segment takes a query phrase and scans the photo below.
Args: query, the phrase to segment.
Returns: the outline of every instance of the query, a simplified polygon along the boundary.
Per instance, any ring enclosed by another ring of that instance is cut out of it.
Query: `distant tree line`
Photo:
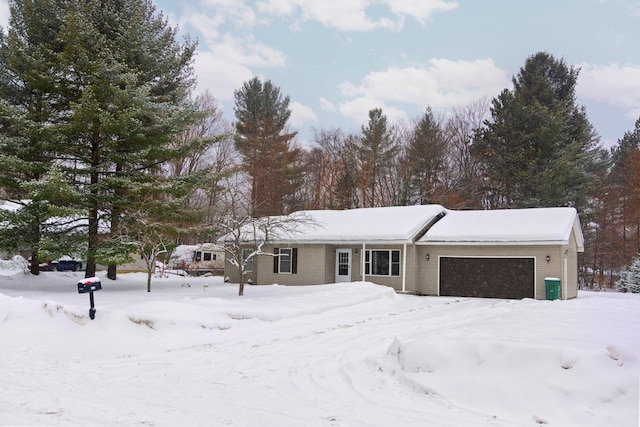
[[[346,132],[339,128],[314,129],[312,141],[302,146],[290,125],[290,99],[273,82],[254,77],[235,91],[234,123],[225,123],[213,94],[205,93],[195,98],[192,59],[197,45],[188,39],[179,44],[173,30],[149,0],[101,1],[11,0],[9,28],[0,35],[0,199],[21,208],[0,210],[0,250],[21,252],[32,259],[32,273],[38,274],[38,261],[68,254],[81,254],[87,261],[87,275],[93,275],[97,264],[109,266],[109,276],[115,278],[115,266],[126,262],[133,251],[148,255],[150,272],[158,258],[180,242],[211,241],[233,230],[234,224],[250,224],[252,219],[310,209],[340,209],[437,203],[452,209],[491,209],[574,205],[579,210],[587,247],[580,259],[581,284],[589,288],[614,285],[617,271],[629,265],[640,249],[640,121],[610,150],[603,149],[584,108],[576,103],[575,89],[580,71],[543,51],[530,56],[512,81],[513,85],[491,100],[482,99],[440,114],[426,105],[423,114],[410,121],[390,122],[381,108],[373,108],[359,132]],[[239,266],[248,261],[236,253]]]

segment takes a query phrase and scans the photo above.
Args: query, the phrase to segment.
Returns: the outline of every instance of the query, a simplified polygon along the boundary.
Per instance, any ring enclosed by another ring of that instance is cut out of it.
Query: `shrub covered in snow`
[[[20,255],[15,255],[17,256],[13,256],[11,260],[0,260],[0,275],[12,275],[18,272],[22,272],[28,274],[30,270],[28,262]]]
[[[623,269],[620,273],[620,279],[616,283],[617,288],[622,292],[640,293],[640,257],[637,257],[628,268]]]

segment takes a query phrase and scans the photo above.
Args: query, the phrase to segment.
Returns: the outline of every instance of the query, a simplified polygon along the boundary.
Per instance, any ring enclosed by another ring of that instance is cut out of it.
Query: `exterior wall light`
[[[426,254],[426,260],[429,261],[430,259],[430,254]]]
[[[549,262],[550,262],[551,257],[548,255],[546,257],[546,261]]]

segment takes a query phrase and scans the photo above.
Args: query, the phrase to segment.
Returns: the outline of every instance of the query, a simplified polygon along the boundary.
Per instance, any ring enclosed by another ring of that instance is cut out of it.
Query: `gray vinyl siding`
[[[533,257],[535,268],[535,299],[546,299],[545,277],[557,277],[564,281],[563,273],[564,257],[564,252],[567,247],[562,245],[553,246],[485,245],[420,245],[417,249],[416,281],[416,293],[424,295],[438,295],[438,275],[439,257],[443,256],[462,257]],[[568,259],[568,270],[575,269],[576,273],[567,274],[567,295],[562,295],[562,299],[575,297],[576,280],[577,271],[576,264]],[[545,261],[548,254],[550,261]],[[560,288],[563,292],[564,285]]]
[[[324,273],[325,283],[333,283],[335,280],[335,269],[336,267],[335,256],[336,247],[332,245],[324,245]]]
[[[237,267],[232,265],[229,261],[229,257],[225,257],[225,268],[224,272],[225,276],[229,281],[231,283],[239,283],[240,278]],[[250,279],[255,285],[256,281],[257,261],[257,256],[253,259],[254,261],[254,267],[252,272],[246,274],[246,279],[247,283]]]
[[[274,284],[287,285],[314,285],[331,283],[326,281],[326,258],[325,251],[326,245],[313,245],[277,244],[263,246],[263,252],[273,252],[274,248],[297,248],[297,273],[293,274],[281,274],[273,272],[273,266],[274,260],[272,256],[266,255],[261,255],[257,257],[258,271],[257,284],[266,285]]]

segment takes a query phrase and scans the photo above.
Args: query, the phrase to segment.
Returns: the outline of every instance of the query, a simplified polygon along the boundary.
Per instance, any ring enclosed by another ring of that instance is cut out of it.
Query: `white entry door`
[[[345,282],[351,282],[352,253],[352,249],[336,249],[336,283]]]

